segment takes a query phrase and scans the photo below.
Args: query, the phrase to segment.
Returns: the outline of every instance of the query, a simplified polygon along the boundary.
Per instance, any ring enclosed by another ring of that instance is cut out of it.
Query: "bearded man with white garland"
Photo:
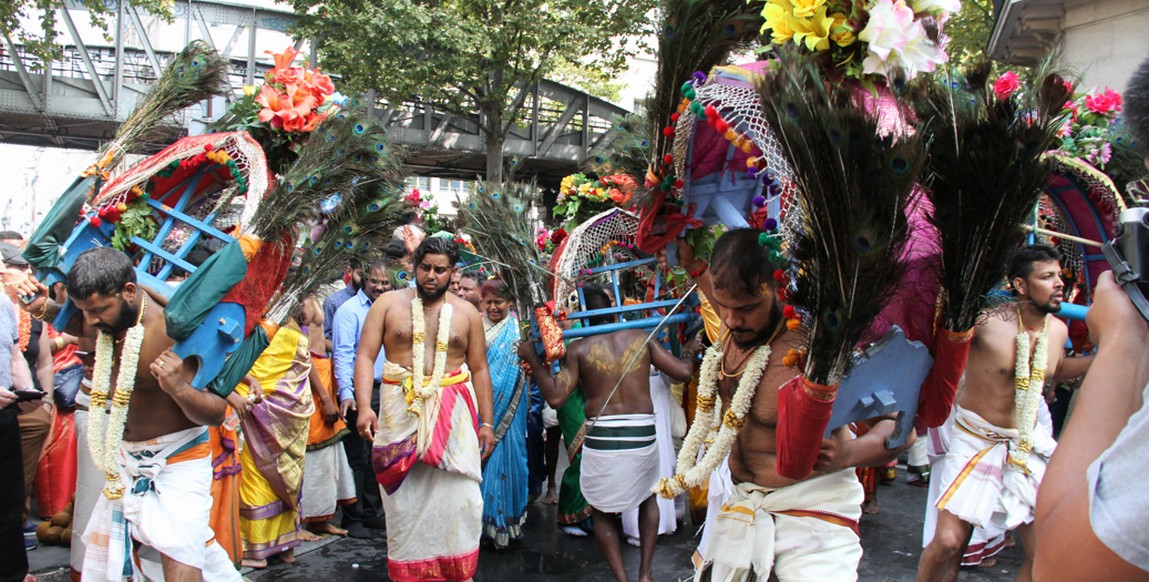
[[[873,426],[863,437],[854,438],[845,426],[834,431],[830,439],[823,439],[813,473],[800,481],[780,476],[775,465],[780,450],[797,437],[777,432],[780,388],[797,377],[799,370],[784,363],[784,356],[806,344],[806,334],[799,326],[787,324],[775,274],[784,265],[774,266],[758,231],[744,229],[728,231],[715,243],[708,273],[706,263],[695,259],[693,250],[680,238],[678,248],[681,265],[690,273],[721,318],[720,341],[709,350],[702,365],[696,418],[678,461],[677,475],[660,483],[660,493],[667,498],[707,481],[721,463],[728,463],[735,490],[714,521],[696,580],[725,581],[752,579],[855,581],[862,552],[857,528],[864,494],[853,467],[885,464],[912,443],[912,437],[902,448],[887,450],[884,443],[894,430],[894,420],[885,417],[866,423]],[[712,429],[719,431],[700,460],[694,461],[702,442],[712,437]],[[721,407],[715,411],[715,396],[721,399]]]
[[[447,292],[460,255],[455,241],[445,238],[425,237],[412,254],[417,286],[385,293],[372,304],[365,321],[355,363],[354,386],[359,413],[356,427],[362,437],[373,442],[372,463],[381,488],[388,535],[388,575],[398,582],[418,580],[470,580],[477,568],[483,503],[479,485],[482,478],[481,459],[489,456],[495,446],[491,379],[487,368],[485,330],[477,310],[468,302]],[[370,406],[375,360],[382,345],[386,355],[377,416]]]
[[[1059,311],[1064,297],[1059,252],[1049,245],[1030,245],[1013,252],[1006,270],[1016,301],[991,314],[975,327],[964,377],[949,424],[952,428],[948,452],[930,472],[940,482],[935,533],[919,559],[918,581],[951,581],[957,578],[962,555],[974,528],[990,526],[1006,531],[1015,529],[1026,553],[1017,580],[1031,579],[1034,545],[1032,529],[1038,490],[1055,444],[1051,432],[1036,421],[1046,382],[1075,378],[1085,373],[1093,357],[1064,358],[1063,349],[1068,337],[1067,325],[1051,315]]]
[[[172,341],[167,335],[163,309],[137,283],[133,265],[125,253],[102,246],[80,254],[66,278],[68,296],[83,315],[84,326],[98,334],[88,442],[96,466],[105,473],[107,481],[85,531],[86,550],[82,575],[93,580],[113,580],[128,577],[172,581],[195,580],[240,580],[240,575],[210,529],[212,466],[206,425],[219,425],[223,421],[228,401],[212,392],[196,390],[189,383],[196,371],[193,362],[184,362],[171,351]],[[61,307],[48,301],[46,288],[32,277],[20,284],[20,295],[36,297],[23,307],[38,318],[51,320]]]

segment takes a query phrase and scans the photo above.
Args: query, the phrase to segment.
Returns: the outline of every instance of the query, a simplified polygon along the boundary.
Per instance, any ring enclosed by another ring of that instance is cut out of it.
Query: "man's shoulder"
[[[447,293],[445,296],[445,300],[450,304],[457,315],[464,315],[468,319],[479,316],[479,312],[473,304],[451,293]]]

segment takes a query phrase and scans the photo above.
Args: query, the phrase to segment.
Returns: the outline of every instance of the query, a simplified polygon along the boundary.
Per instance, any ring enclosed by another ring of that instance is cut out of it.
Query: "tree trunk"
[[[486,153],[486,181],[497,188],[501,187],[503,182],[504,146],[506,136],[503,131],[503,110],[496,108],[490,108],[483,112],[482,118],[486,121],[484,129]]]

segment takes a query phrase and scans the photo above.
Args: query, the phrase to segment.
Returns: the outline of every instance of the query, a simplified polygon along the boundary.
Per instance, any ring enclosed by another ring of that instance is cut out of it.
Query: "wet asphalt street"
[[[476,582],[534,582],[541,581],[574,582],[611,581],[609,570],[600,558],[593,537],[574,538],[561,533],[554,524],[555,507],[535,503],[530,505],[525,539],[502,551],[483,546]],[[922,518],[927,490],[905,484],[904,470],[900,468],[897,482],[878,488],[880,514],[863,516],[861,527],[864,555],[859,572],[859,581],[908,581],[914,579],[920,548]],[[385,539],[381,533],[375,540],[337,539],[308,544],[298,550],[299,558],[294,566],[275,562],[265,570],[244,573],[252,581],[312,582],[317,581],[375,582],[389,580],[386,571]],[[655,556],[655,580],[670,582],[689,579],[692,573],[690,558],[696,544],[693,525],[681,525],[677,534],[660,537]],[[1013,581],[1021,561],[1021,547],[1005,549],[999,557],[997,567],[964,569],[958,580],[972,582]],[[66,582],[67,553],[61,548],[42,548],[28,554],[44,582]],[[624,545],[623,552],[629,573],[636,578],[639,558],[639,549]]]

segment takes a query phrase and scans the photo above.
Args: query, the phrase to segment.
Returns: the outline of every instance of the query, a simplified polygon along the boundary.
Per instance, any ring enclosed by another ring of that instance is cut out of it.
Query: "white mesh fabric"
[[[601,213],[582,223],[572,230],[561,253],[552,259],[553,271],[556,275],[553,292],[557,310],[571,312],[579,310],[577,295],[578,284],[594,278],[584,274],[592,258],[602,250],[603,246],[614,241],[633,244],[639,223],[638,216],[628,211],[616,208]],[[640,252],[620,245],[611,246],[611,252],[603,257],[602,266],[644,258]],[[648,277],[651,270],[639,268],[639,277]]]

